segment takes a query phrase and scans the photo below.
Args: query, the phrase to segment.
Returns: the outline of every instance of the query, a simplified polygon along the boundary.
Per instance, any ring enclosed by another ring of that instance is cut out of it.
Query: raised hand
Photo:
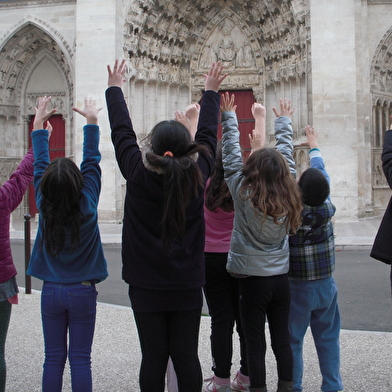
[[[318,132],[316,132],[313,126],[308,125],[306,126],[305,127],[305,132],[307,140],[304,142],[300,144],[302,145],[309,146],[311,149],[319,147],[318,146]]]
[[[266,113],[266,108],[261,104],[256,102],[252,104],[251,110],[252,114],[255,120],[255,128],[253,129],[251,134],[249,134],[249,138],[251,150],[251,155],[255,151],[264,147],[266,135],[266,127],[265,123]]]
[[[190,128],[190,124],[189,119],[184,112],[176,110],[174,113],[175,117],[174,119],[182,124],[189,130]]]
[[[56,109],[54,109],[48,110],[47,108],[50,102],[51,98],[51,96],[48,97],[46,96],[39,98],[38,105],[35,109],[36,112],[33,124],[33,130],[43,129],[44,124],[50,117],[50,116],[56,112]]]
[[[192,138],[194,138],[197,131],[198,121],[199,120],[200,106],[198,103],[188,105],[185,109],[185,114],[189,120],[189,128]]]
[[[230,95],[229,92],[225,92],[225,93],[221,95],[221,110],[222,112],[229,111],[233,111],[235,112],[237,107],[238,106],[234,105],[235,95],[233,94]]]
[[[265,119],[266,115],[266,108],[261,104],[256,102],[252,104],[251,110],[252,114],[255,119]]]
[[[122,86],[125,81],[124,75],[125,75],[127,68],[126,64],[126,60],[124,59],[119,63],[117,59],[116,59],[112,71],[111,66],[107,65],[108,75],[108,87],[116,86],[118,87],[122,87]]]
[[[277,117],[284,116],[291,117],[291,116],[296,108],[291,108],[291,102],[289,99],[285,98],[282,98],[279,100],[280,104],[280,110],[278,113],[277,109],[274,108],[272,109],[276,116]]]
[[[48,121],[47,120],[47,125],[45,129],[49,132],[49,139],[52,133],[53,129],[53,128],[50,122]]]
[[[94,99],[90,98],[85,98],[84,101],[84,108],[82,109],[78,109],[77,107],[73,107],[72,110],[80,114],[86,118],[87,122],[87,124],[93,124],[97,125],[98,123],[98,114],[101,109],[102,111],[102,107],[98,108],[96,106],[96,102]]]
[[[224,66],[221,62],[216,62],[218,63],[212,63],[208,74],[204,75],[205,79],[205,90],[211,90],[217,92],[218,92],[219,89],[222,82],[227,76],[227,74],[222,75],[223,70]]]
[[[200,105],[197,103],[196,103],[188,105],[185,109],[185,115],[187,116],[190,121],[198,121],[200,109]]]

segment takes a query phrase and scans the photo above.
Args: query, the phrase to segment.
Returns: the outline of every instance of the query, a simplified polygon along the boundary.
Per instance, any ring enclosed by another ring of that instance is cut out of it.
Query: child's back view
[[[43,129],[43,125],[52,112],[46,110],[51,97],[45,97],[40,99],[34,122],[32,138],[35,159],[34,168],[34,183],[37,204],[40,214],[38,231],[27,273],[44,281],[41,298],[41,308],[45,350],[45,359],[42,386],[42,392],[56,392],[62,390],[64,366],[68,356],[71,370],[72,392],[92,392],[91,359],[91,350],[95,325],[97,292],[95,284],[105,279],[108,274],[99,232],[97,208],[101,186],[101,172],[99,164],[101,157],[98,147],[99,143],[98,110],[94,101],[85,99],[84,110],[72,108],[87,119],[87,124],[84,129],[83,160],[79,169],[70,158],[59,158],[50,162],[49,153],[49,144],[50,132]]]
[[[310,146],[310,167],[300,177],[298,183],[302,193],[303,204],[302,225],[295,235],[289,237],[290,247],[290,268],[289,272],[291,295],[290,320],[289,324],[294,363],[293,383],[293,391],[302,391],[303,360],[302,356],[303,340],[308,327],[310,325],[316,347],[323,379],[321,391],[335,392],[343,389],[340,373],[340,350],[339,346],[340,318],[337,300],[337,287],[332,275],[335,268],[334,234],[331,220],[336,210],[329,197],[329,177],[324,167],[324,162],[317,144],[317,136],[313,127],[307,126],[305,130],[307,137],[307,142],[302,144]]]
[[[7,181],[1,184],[0,191],[0,392],[4,392],[6,384],[6,374],[5,345],[11,314],[12,304],[18,304],[18,288],[16,280],[17,271],[13,261],[10,239],[10,224],[11,214],[21,202],[27,188],[33,177],[33,168],[34,156],[31,148]]]
[[[267,392],[265,362],[266,342],[264,328],[268,317],[272,346],[277,361],[278,377],[278,392],[290,392],[292,383],[292,357],[289,338],[288,323],[290,303],[290,292],[288,279],[289,257],[288,230],[296,230],[300,222],[300,214],[302,209],[300,193],[283,154],[290,156],[292,151],[291,134],[276,135],[278,151],[270,148],[264,148],[254,152],[243,166],[239,136],[238,125],[235,113],[234,97],[227,94],[222,98],[223,154],[223,164],[225,172],[225,178],[233,198],[235,211],[234,226],[228,258],[227,270],[239,279],[240,315],[247,346],[248,367],[250,380],[249,392]]]
[[[141,391],[163,392],[165,388],[164,378],[170,355],[178,380],[178,391],[183,392],[200,392],[202,388],[202,375],[197,351],[202,302],[202,287],[205,282],[204,259],[204,185],[212,170],[215,156],[220,96],[217,92],[226,75],[222,75],[223,67],[221,63],[213,63],[205,80],[205,91],[202,99],[197,130],[193,141],[189,131],[181,122],[171,120],[158,122],[151,131],[144,146],[139,146],[122,89],[126,67],[125,61],[116,61],[113,70],[108,66],[108,87],[106,97],[113,142],[119,167],[126,181],[122,245],[123,278],[129,285],[129,295],[139,335],[142,357],[139,382]]]

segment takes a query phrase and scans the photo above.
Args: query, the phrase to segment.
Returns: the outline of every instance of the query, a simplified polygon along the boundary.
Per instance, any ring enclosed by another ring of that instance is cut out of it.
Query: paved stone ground
[[[139,343],[131,309],[127,307],[123,307],[99,303],[92,356],[94,392],[138,392],[138,375],[140,363]],[[43,357],[43,341],[40,317],[40,293],[36,291],[29,295],[24,294],[21,288],[20,304],[13,307],[6,352],[8,374],[7,392],[40,392]],[[392,333],[348,331],[341,330],[341,370],[346,392],[392,392]],[[320,390],[320,379],[316,353],[311,336],[308,332],[305,341],[304,355],[305,361],[304,392],[316,392]],[[211,358],[209,341],[210,327],[210,317],[202,317],[200,336],[199,352],[204,378],[210,377]],[[267,353],[267,363],[268,385],[270,391],[275,391],[277,379],[275,361],[272,351],[269,347]],[[234,339],[235,345],[233,364],[233,374],[239,366],[239,349],[237,339]],[[63,392],[71,392],[68,367],[65,368]]]
[[[99,303],[92,358],[94,392],[139,392],[138,375],[140,363],[140,350],[131,308]],[[40,317],[39,292],[34,291],[29,295],[24,295],[24,289],[21,289],[20,304],[13,307],[6,352],[8,374],[7,381],[7,392],[37,392],[41,390],[41,383],[43,356],[43,341]],[[392,333],[341,330],[341,370],[346,392],[392,392]],[[335,222],[336,245],[337,249],[357,249],[370,248],[380,222],[379,218],[354,222]],[[320,378],[317,357],[311,335],[309,331],[305,338],[304,355],[305,361],[304,392],[320,392]],[[211,377],[211,362],[209,336],[210,332],[210,317],[202,317],[200,336],[199,352],[204,378]],[[121,239],[121,225],[101,223],[100,227],[103,242],[119,246]],[[270,391],[275,391],[277,379],[275,360],[270,347],[267,351],[267,363],[268,385]],[[11,234],[12,240],[24,240],[23,221],[14,219]],[[233,363],[233,374],[239,366],[238,343],[234,338],[235,344]],[[71,392],[68,366],[64,375],[64,392]],[[32,230],[34,239],[35,223],[32,223]]]

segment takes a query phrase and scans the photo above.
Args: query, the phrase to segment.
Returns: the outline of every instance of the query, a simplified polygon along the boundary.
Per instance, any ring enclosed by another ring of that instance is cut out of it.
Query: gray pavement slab
[[[141,358],[137,333],[131,309],[127,307],[99,303],[92,356],[94,392],[108,392],[139,391],[138,382],[138,375]],[[41,390],[42,365],[44,356],[42,330],[40,316],[40,294],[37,290],[27,295],[21,287],[20,304],[13,307],[6,347],[7,371],[7,392],[33,392]],[[392,392],[392,333],[341,330],[341,372],[346,392]],[[338,221],[334,222],[336,250],[370,249],[382,218],[373,218],[354,222]],[[316,353],[311,335],[308,330],[304,345],[305,372],[304,377],[304,392],[319,392],[321,383]],[[201,322],[199,352],[204,378],[211,377],[210,332],[210,317],[203,316]],[[122,224],[100,222],[102,242],[120,247]],[[267,378],[269,391],[275,391],[277,379],[275,360],[270,346],[267,351]],[[24,219],[13,219],[11,227],[11,241],[24,241]],[[237,370],[239,363],[239,352],[238,341],[234,338],[233,374]],[[64,392],[71,392],[69,370],[67,366],[64,375]],[[32,220],[31,229],[31,239],[35,239],[36,223]]]
[[[138,375],[140,363],[140,352],[138,338],[131,308],[98,303],[97,317],[92,356],[93,383],[95,392],[139,392]],[[30,294],[25,294],[21,288],[19,305],[13,306],[11,320],[6,348],[7,368],[7,392],[37,392],[41,390],[42,365],[44,356],[43,349],[43,340],[40,316],[40,292],[34,291]],[[346,392],[392,392],[392,333],[341,330],[341,372]],[[321,382],[315,349],[309,330],[305,338],[304,349],[305,370],[304,379],[304,392],[319,392]],[[200,335],[199,354],[204,377],[211,377],[211,362],[209,336],[210,332],[210,317],[202,317]],[[269,346],[266,355],[268,387],[270,391],[275,391],[277,379],[275,359]],[[239,363],[239,354],[238,340],[234,338],[233,374],[237,370]],[[67,364],[64,375],[64,392],[71,392],[69,370]]]

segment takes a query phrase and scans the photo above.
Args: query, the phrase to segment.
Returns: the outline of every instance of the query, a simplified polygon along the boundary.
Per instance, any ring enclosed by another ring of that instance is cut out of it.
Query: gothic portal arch
[[[0,149],[0,166],[4,167],[1,161],[13,161],[16,165],[27,151],[29,146],[29,123],[35,112],[36,103],[39,96],[46,95],[52,95],[52,104],[62,116],[66,120],[70,118],[69,113],[72,106],[73,88],[73,77],[71,71],[69,46],[65,46],[54,29],[47,26],[41,26],[33,20],[23,20],[5,39],[0,51],[0,119],[4,126],[0,130],[0,140],[4,141]],[[66,142],[68,155],[71,153],[71,125],[67,120],[63,132],[67,135]],[[10,171],[1,171],[1,182],[12,173],[12,165],[8,165]],[[26,202],[19,208],[19,213],[26,212],[28,208]]]
[[[385,131],[390,128],[392,109],[392,33],[392,26],[384,36],[378,45],[373,58],[370,71],[372,107],[372,132],[371,137],[372,159],[372,194],[375,213],[379,213],[380,211],[384,210],[389,200],[391,193],[382,170],[382,164],[381,157]]]
[[[124,46],[124,56],[129,59],[129,75],[130,90],[142,91],[140,84],[144,85],[143,92],[146,96],[156,97],[157,113],[170,117],[174,108],[181,109],[192,101],[199,101],[204,85],[204,74],[212,61],[219,60],[224,62],[229,75],[221,89],[228,90],[253,90],[256,101],[265,103],[271,107],[275,106],[278,99],[283,96],[289,96],[297,110],[292,122],[295,128],[301,128],[306,124],[310,123],[308,101],[302,97],[309,97],[311,93],[311,84],[307,82],[310,71],[310,22],[308,1],[300,0],[289,1],[273,0],[264,1],[254,0],[241,1],[229,0],[214,2],[207,0],[200,0],[189,2],[179,2],[167,0],[128,0],[123,29]],[[148,133],[141,122],[138,128],[141,133]],[[182,94],[176,96],[177,86],[182,86]],[[131,96],[129,105],[139,104]],[[163,102],[156,92],[165,96],[167,101]],[[156,81],[158,86],[153,87],[152,81]],[[187,96],[183,93],[185,85]]]

